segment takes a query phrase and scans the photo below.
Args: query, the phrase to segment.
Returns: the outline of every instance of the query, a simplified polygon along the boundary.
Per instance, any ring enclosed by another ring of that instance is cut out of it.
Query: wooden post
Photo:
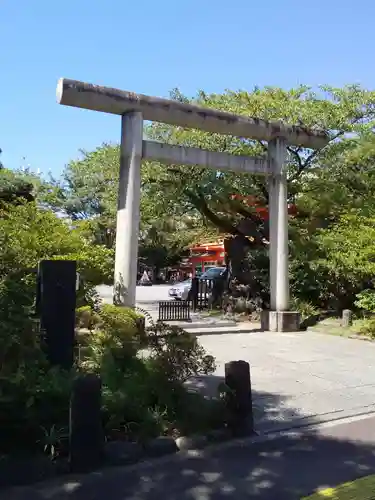
[[[70,466],[71,472],[83,473],[94,469],[100,466],[102,460],[104,439],[101,417],[101,381],[99,377],[93,374],[85,374],[79,376],[74,383],[71,399],[70,414]]]
[[[52,365],[58,365],[66,369],[70,369],[73,365],[74,355],[75,319],[76,297],[76,262],[64,260],[44,260],[39,263],[38,276],[37,303],[37,312],[40,316],[40,324],[44,337],[46,352],[48,359]]]
[[[229,387],[229,392],[227,400],[227,407],[229,415],[229,420],[228,425],[235,436],[241,436],[250,434],[254,432],[253,425],[252,398],[251,390],[250,369],[249,363],[242,360],[229,362],[225,364],[225,384]]]
[[[199,278],[195,277],[193,278],[192,279],[191,289],[190,291],[192,304],[192,308],[195,313],[198,307],[198,303],[199,285]]]

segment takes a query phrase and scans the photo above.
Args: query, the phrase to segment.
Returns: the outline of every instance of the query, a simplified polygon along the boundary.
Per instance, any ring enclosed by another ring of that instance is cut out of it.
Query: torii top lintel
[[[194,128],[209,132],[268,141],[281,136],[290,144],[315,149],[319,149],[325,146],[329,140],[325,131],[308,129],[300,126],[293,126],[278,122],[269,122],[259,119],[230,113],[171,100],[148,96],[127,91],[90,84],[79,81],[62,78],[58,81],[57,90],[57,100],[59,104],[108,113],[121,115],[131,111],[141,111],[144,119],[189,128]]]

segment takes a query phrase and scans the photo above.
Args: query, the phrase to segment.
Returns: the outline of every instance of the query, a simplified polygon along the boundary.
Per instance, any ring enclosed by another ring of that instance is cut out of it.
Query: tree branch
[[[242,235],[242,233],[227,219],[220,217],[211,210],[208,206],[204,198],[201,194],[196,194],[189,190],[185,190],[186,194],[189,199],[193,205],[197,208],[197,210],[209,220],[217,227],[224,232],[234,235]]]
[[[257,142],[262,148],[266,153],[268,150],[268,146],[264,144],[261,140],[257,140]]]
[[[291,182],[299,178],[303,171],[309,166],[310,166],[315,157],[323,151],[329,146],[330,146],[332,142],[343,136],[348,130],[341,130],[334,135],[333,135],[327,144],[323,148],[313,151],[307,158],[303,163],[299,155],[300,148],[294,150],[288,147],[288,151],[290,151],[296,158],[298,162],[298,167],[297,172],[288,180]],[[356,116],[351,122],[352,126],[357,123],[364,118],[364,114],[362,113]]]

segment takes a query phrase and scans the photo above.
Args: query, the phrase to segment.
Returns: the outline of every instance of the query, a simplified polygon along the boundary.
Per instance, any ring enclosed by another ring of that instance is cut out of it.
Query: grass
[[[365,324],[365,320],[359,319],[354,320],[352,326],[348,327],[341,327],[341,318],[329,318],[319,322],[315,325],[308,328],[309,331],[317,332],[332,335],[347,337],[347,338],[352,337],[367,339],[371,339],[365,335],[359,333],[361,329]]]
[[[329,499],[334,500],[373,500],[375,497],[375,475],[370,475],[357,480],[340,485],[334,488],[330,488],[322,490],[300,500],[325,500]]]
[[[220,309],[211,309],[213,310],[204,311],[200,312],[200,315],[203,317],[218,317],[223,316],[223,311]]]

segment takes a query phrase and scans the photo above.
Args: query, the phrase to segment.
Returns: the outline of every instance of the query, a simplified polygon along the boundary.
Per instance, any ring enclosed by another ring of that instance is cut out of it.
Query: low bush
[[[311,317],[316,315],[319,314],[319,309],[316,307],[311,303],[310,302],[293,297],[291,300],[290,306],[291,310],[293,310],[298,311],[301,315],[301,319],[304,320]]]
[[[363,335],[367,336],[373,339],[375,339],[375,319],[367,319],[366,321],[365,319],[359,331],[360,334]]]
[[[102,403],[103,417],[106,439],[134,439],[143,442],[154,436],[193,433],[220,425],[220,412],[214,402],[206,400],[202,395],[189,393],[185,382],[192,376],[212,373],[215,367],[214,359],[205,352],[196,337],[177,327],[159,324],[144,329],[144,318],[134,310],[105,304],[95,310],[88,306],[77,309],[77,346],[80,353],[74,369],[67,371],[49,365],[44,355],[42,345],[32,317],[33,309],[32,297],[18,281],[11,280],[0,287],[0,306],[7,304],[0,313],[4,322],[0,337],[2,341],[0,353],[7,362],[0,366],[0,453],[21,452],[43,452],[53,459],[67,453],[67,435],[69,420],[69,404],[73,380],[78,372],[88,371],[100,374],[103,388]]]
[[[76,309],[76,327],[86,329],[93,330],[98,323],[100,318],[96,311],[89,305],[85,305],[80,307]]]
[[[126,315],[126,311],[116,316],[116,322],[108,322],[114,330],[100,331],[92,336],[91,355],[84,363],[86,369],[94,369],[100,373],[103,386],[103,412],[106,431],[108,439],[120,438],[124,439],[135,438],[143,441],[151,437],[168,434],[174,435],[186,432],[196,432],[203,427],[209,428],[209,414],[214,422],[214,412],[209,412],[210,404],[202,395],[191,395],[184,384],[191,376],[213,373],[215,366],[214,359],[205,352],[195,337],[180,328],[158,323],[147,329],[143,343],[138,342],[138,334],[132,326],[127,335],[117,335],[119,316]]]
[[[365,313],[375,314],[375,290],[371,289],[366,289],[356,295],[356,300],[353,304],[360,309]]]
[[[108,333],[121,339],[126,339],[130,336],[135,336],[139,333],[139,329],[137,321],[140,316],[133,309],[125,307],[121,307],[109,304],[103,304],[98,312],[99,319],[98,328]]]

